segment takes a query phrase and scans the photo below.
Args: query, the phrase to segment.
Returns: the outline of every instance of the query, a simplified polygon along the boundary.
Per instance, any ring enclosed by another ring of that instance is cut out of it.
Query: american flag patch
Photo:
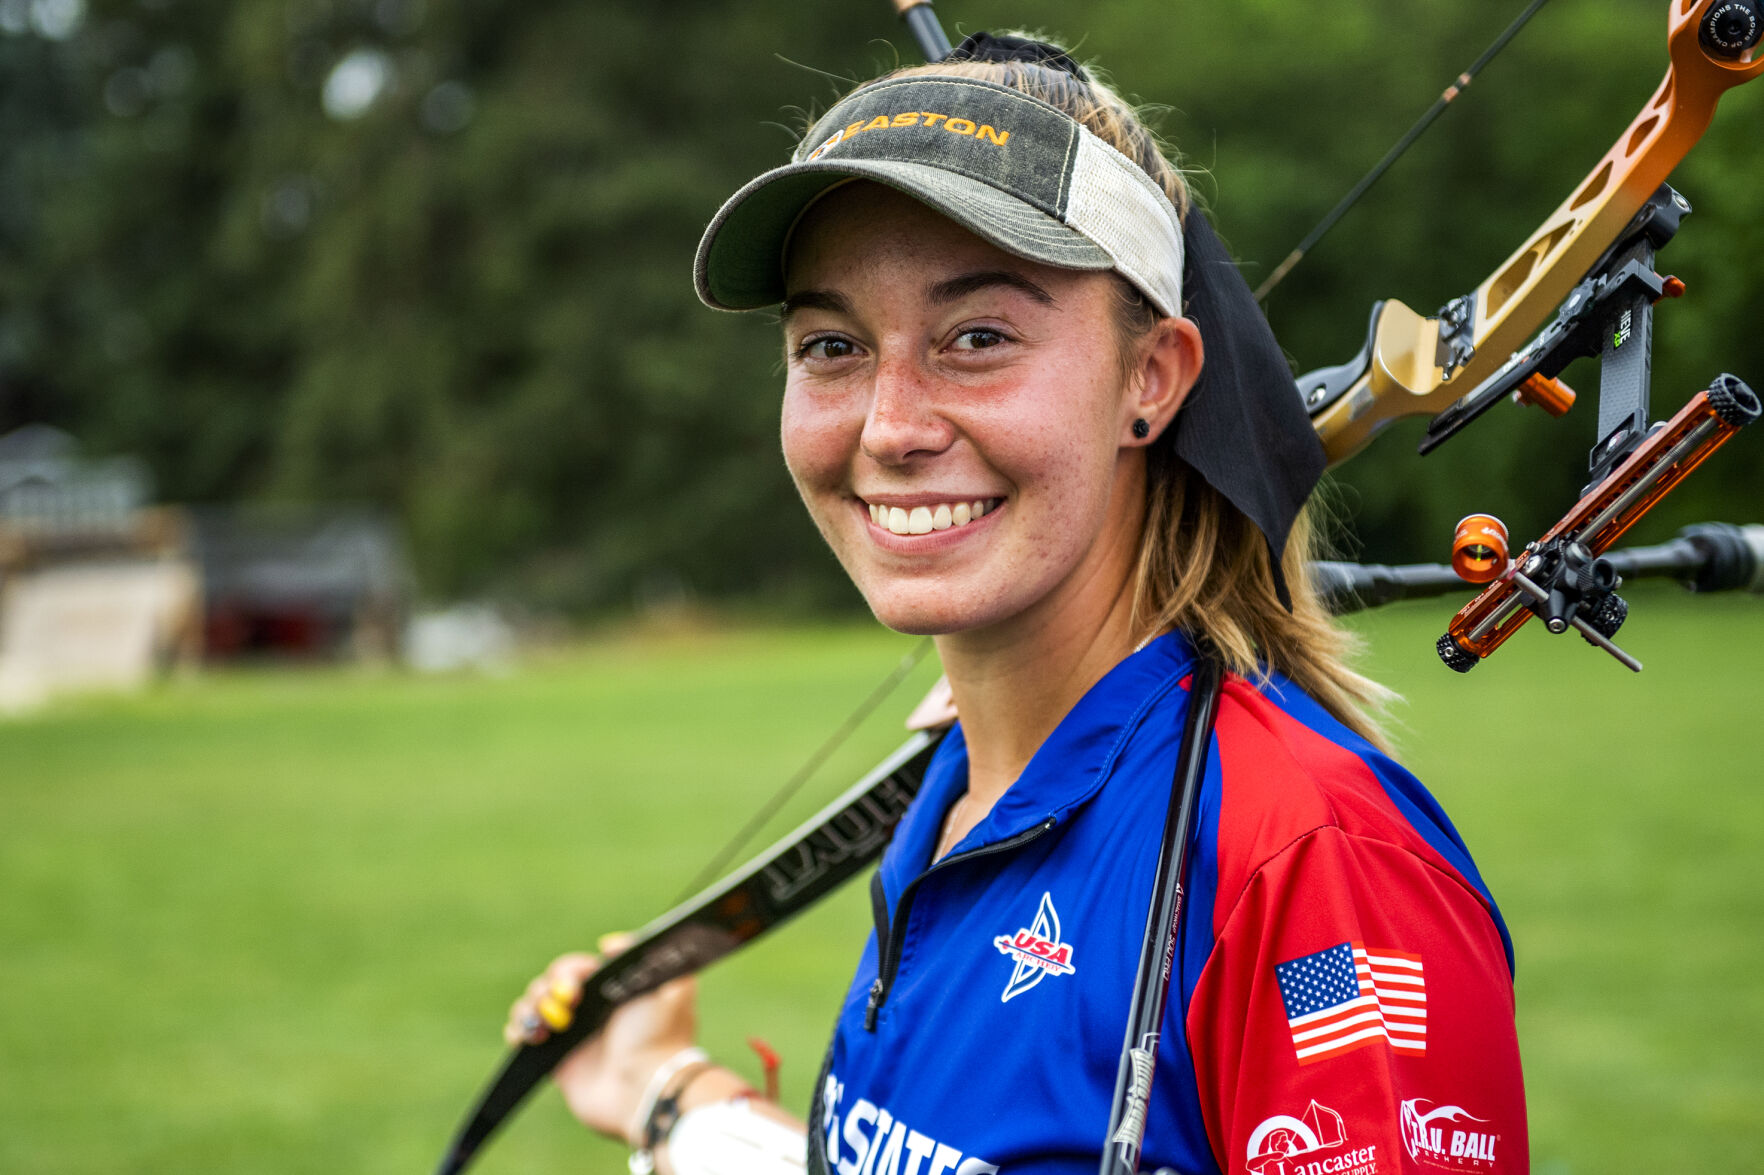
[[[1322,951],[1277,964],[1275,970],[1299,1064],[1310,1064],[1384,1039],[1398,1053],[1425,1055],[1426,997],[1421,956],[1384,949],[1369,949],[1359,942],[1345,942]]]

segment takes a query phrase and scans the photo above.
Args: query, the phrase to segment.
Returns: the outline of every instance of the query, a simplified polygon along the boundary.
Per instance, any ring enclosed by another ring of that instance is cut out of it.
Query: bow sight
[[[1723,373],[1668,421],[1642,435],[1631,432],[1629,448],[1595,445],[1594,462],[1626,454],[1620,464],[1583,497],[1555,527],[1513,559],[1505,557],[1505,528],[1486,516],[1473,516],[1460,523],[1453,562],[1464,580],[1490,584],[1456,615],[1436,646],[1443,661],[1455,671],[1465,672],[1491,653],[1535,613],[1553,634],[1572,628],[1636,672],[1643,666],[1611,640],[1628,615],[1627,603],[1614,592],[1622,581],[1612,561],[1598,557],[1691,471],[1736,432],[1764,412],[1756,395],[1738,378]]]
[[[1515,559],[1507,558],[1505,526],[1477,514],[1460,522],[1454,542],[1454,566],[1465,581],[1490,585],[1458,613],[1436,647],[1450,668],[1465,673],[1535,613],[1553,634],[1572,628],[1636,672],[1642,664],[1612,642],[1629,609],[1615,591],[1622,579],[1602,553],[1692,470],[1761,412],[1758,398],[1741,379],[1722,373],[1666,423],[1649,425],[1649,408],[1653,313],[1657,302],[1684,295],[1684,283],[1655,271],[1655,255],[1674,236],[1691,207],[1682,195],[1663,183],[1587,276],[1574,287],[1551,324],[1488,379],[1433,418],[1418,449],[1425,455],[1457,434],[1502,398],[1536,404],[1558,417],[1573,405],[1576,395],[1556,378],[1572,360],[1597,355],[1600,359],[1598,432],[1589,457],[1590,482],[1566,517]]]
[[[1489,585],[1456,616],[1436,647],[1450,668],[1463,673],[1490,654],[1534,613],[1558,635],[1571,627],[1636,672],[1642,665],[1611,641],[1627,615],[1627,604],[1614,592],[1622,581],[1610,561],[1598,557],[1701,462],[1762,412],[1757,396],[1739,378],[1722,373],[1666,423],[1649,425],[1649,408],[1653,313],[1657,302],[1684,294],[1684,283],[1655,271],[1655,255],[1674,236],[1691,207],[1682,195],[1663,183],[1617,240],[1571,292],[1551,324],[1488,379],[1433,418],[1418,450],[1429,454],[1505,397],[1541,406],[1553,416],[1564,415],[1577,399],[1556,377],[1572,360],[1597,355],[1600,359],[1598,430],[1589,458],[1590,481],[1567,516],[1514,560],[1507,557],[1505,527],[1488,516],[1474,515],[1458,524],[1453,564],[1464,581]]]

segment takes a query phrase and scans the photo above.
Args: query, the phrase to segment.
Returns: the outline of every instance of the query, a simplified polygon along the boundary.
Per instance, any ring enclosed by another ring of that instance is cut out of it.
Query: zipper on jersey
[[[1039,837],[1055,826],[1056,818],[1050,817],[1039,824],[1012,837],[962,853],[946,856],[909,882],[902,892],[891,927],[885,890],[879,868],[872,877],[871,897],[878,942],[878,975],[871,985],[864,1020],[866,1032],[875,1032],[880,1011],[895,980],[899,965],[906,925],[918,885],[934,873],[953,864],[1013,850]]]

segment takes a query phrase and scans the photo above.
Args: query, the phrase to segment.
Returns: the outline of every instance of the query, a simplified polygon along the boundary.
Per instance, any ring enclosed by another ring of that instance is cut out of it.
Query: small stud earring
[[[1143,418],[1136,418],[1131,425],[1131,430],[1134,437],[1143,439],[1149,435],[1150,427],[1148,421]]]

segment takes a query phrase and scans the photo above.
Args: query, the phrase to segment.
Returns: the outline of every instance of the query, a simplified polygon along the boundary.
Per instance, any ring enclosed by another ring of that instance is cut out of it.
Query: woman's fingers
[[[581,952],[561,956],[529,984],[525,992],[511,1007],[504,1031],[505,1041],[511,1045],[539,1043],[555,1031],[561,1031],[569,1026],[580,998],[583,983],[600,967],[601,959]]]
[[[617,1137],[628,1137],[647,1082],[664,1062],[692,1043],[695,1030],[694,980],[688,976],[664,984],[658,989],[613,1008],[603,1028],[574,1046],[552,1074],[573,1114],[593,1128]],[[610,934],[599,939],[600,954],[574,953],[561,956],[530,982],[510,1008],[503,1035],[510,1045],[533,1045],[568,1029],[578,1013],[585,983],[601,969],[607,960],[627,950],[636,939],[631,934]]]
[[[556,984],[538,1000],[537,1012],[545,1024],[553,1031],[566,1029],[572,1020],[574,1007],[569,993],[572,989],[567,985]]]

